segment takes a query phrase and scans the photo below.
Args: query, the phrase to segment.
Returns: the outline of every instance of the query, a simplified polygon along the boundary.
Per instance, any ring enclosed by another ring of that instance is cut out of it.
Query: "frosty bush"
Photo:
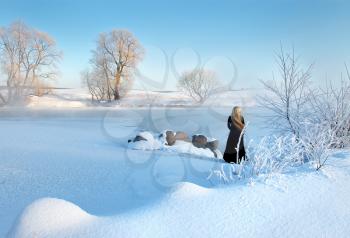
[[[240,164],[225,164],[218,168],[213,170],[209,176],[208,180],[214,176],[225,183],[237,179],[241,179],[253,177],[264,174],[284,173],[289,167],[300,165],[304,163],[304,157],[303,144],[293,136],[282,136],[278,137],[274,136],[263,137],[257,144],[250,140],[248,147],[246,148],[247,160],[242,160]]]
[[[237,175],[241,178],[256,176],[263,174],[281,173],[285,171],[289,167],[302,164],[304,160],[303,157],[303,152],[302,145],[299,140],[297,140],[295,136],[282,136],[278,137],[274,136],[269,136],[262,138],[255,146],[251,141],[247,149],[247,154],[248,160],[242,161],[238,168]]]
[[[307,160],[316,165],[317,170],[321,168],[325,163],[329,157],[331,148],[336,142],[335,132],[329,125],[325,123],[315,124],[311,123],[307,123],[304,133],[301,140],[300,140],[303,145],[304,152]]]
[[[224,164],[219,168],[213,169],[207,179],[217,178],[219,181],[227,183],[235,180],[249,178],[258,176],[262,174],[269,175],[279,173],[283,173],[294,167],[299,166],[305,163],[309,163],[318,170],[323,167],[335,148],[339,148],[345,141],[349,144],[349,133],[344,137],[339,137],[339,132],[345,123],[341,121],[337,126],[324,122],[317,123],[305,120],[304,122],[298,124],[299,132],[298,136],[291,134],[287,134],[280,136],[265,136],[257,143],[250,141],[246,150],[247,160],[242,160],[240,164]]]
[[[303,152],[306,160],[314,164],[318,171],[326,162],[336,147],[337,148],[344,147],[344,143],[345,144],[349,143],[349,132],[347,127],[343,127],[345,126],[349,119],[348,118],[344,118],[338,121],[338,124],[332,124],[327,121],[316,123],[313,121],[305,121],[302,125],[303,130],[302,131],[300,141],[302,144]]]
[[[310,110],[312,111],[313,115],[309,115],[315,123],[321,124],[325,124],[329,125],[334,132],[336,137],[337,137],[338,141],[333,147],[345,147],[350,146],[349,140],[350,132],[350,76],[348,75],[347,81],[342,78],[340,83],[338,86],[334,86],[333,83],[329,82],[327,83],[327,87],[325,89],[321,88],[312,94],[311,106]]]

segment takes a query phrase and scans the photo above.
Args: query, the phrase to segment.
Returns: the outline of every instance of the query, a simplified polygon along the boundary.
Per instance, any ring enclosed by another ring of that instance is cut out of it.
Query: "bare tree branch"
[[[281,45],[280,53],[277,54],[276,59],[280,75],[280,80],[273,79],[272,81],[261,81],[269,95],[258,98],[261,105],[273,113],[278,123],[269,124],[274,128],[282,132],[290,132],[298,137],[299,135],[299,130],[298,126],[300,120],[306,112],[306,103],[309,99],[308,86],[311,75],[312,64],[304,71],[299,65],[297,57],[295,55],[294,49],[292,49],[291,53],[286,53]]]

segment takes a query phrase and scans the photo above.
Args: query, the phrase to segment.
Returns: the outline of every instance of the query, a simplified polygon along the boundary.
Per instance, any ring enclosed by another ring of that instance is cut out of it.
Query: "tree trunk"
[[[2,104],[6,104],[6,101],[4,97],[3,97],[1,93],[0,94],[0,98],[2,102]],[[1,102],[0,104],[1,106]]]
[[[121,74],[118,72],[115,77],[116,80],[115,81],[114,96],[114,100],[119,100],[120,98],[119,90],[119,86],[120,82]]]
[[[118,87],[115,87],[114,94],[114,100],[119,100],[120,98],[119,90]]]
[[[112,91],[113,91],[111,87],[111,83],[109,78],[107,70],[104,67],[104,72],[106,80],[107,86],[107,96],[108,102],[111,102],[112,95]]]
[[[13,94],[12,90],[12,86],[10,80],[8,80],[7,83],[8,94],[7,97],[7,103],[11,102],[12,100]]]
[[[107,96],[108,102],[111,102],[111,89],[109,83],[107,85]],[[109,79],[106,80],[109,81]]]

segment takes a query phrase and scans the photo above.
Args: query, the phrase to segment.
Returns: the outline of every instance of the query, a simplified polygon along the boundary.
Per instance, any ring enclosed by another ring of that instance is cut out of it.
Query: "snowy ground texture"
[[[287,174],[277,174],[224,184],[214,178],[207,180],[210,171],[227,165],[221,160],[198,154],[194,155],[165,150],[137,150],[129,147],[127,142],[141,130],[160,132],[165,129],[182,130],[191,135],[201,133],[220,140],[220,151],[224,149],[227,135],[226,120],[231,108],[207,107],[198,108],[142,108],[94,109],[44,110],[36,108],[14,110],[9,108],[0,110],[0,129],[2,133],[0,140],[0,237],[169,237],[350,237],[350,151],[336,151],[323,169],[317,172],[306,164]],[[244,114],[250,123],[245,140],[256,140],[270,132],[263,128],[259,110],[254,107],[245,107]]]

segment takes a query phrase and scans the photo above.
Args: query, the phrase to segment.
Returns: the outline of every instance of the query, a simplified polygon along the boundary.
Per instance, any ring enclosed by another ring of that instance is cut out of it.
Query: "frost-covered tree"
[[[178,81],[177,87],[182,91],[189,96],[198,103],[202,103],[208,99],[220,86],[220,82],[217,78],[215,72],[209,70],[205,70],[201,68],[183,72]]]
[[[0,28],[0,63],[2,76],[5,77],[5,84],[3,88],[5,88],[5,92],[0,93],[0,99],[3,103],[7,103],[31,93],[38,95],[42,94],[48,87],[48,82],[56,78],[57,74],[57,64],[61,57],[61,53],[57,50],[55,42],[52,37],[45,33],[32,28],[21,22],[16,22],[7,27]]]
[[[92,68],[92,77],[88,86],[96,86],[106,91],[105,94],[104,99],[109,101],[113,100],[119,100],[124,91],[130,83],[130,81],[135,71],[137,65],[141,60],[144,52],[143,48],[135,36],[131,33],[125,30],[114,30],[108,33],[101,33],[98,40],[96,49],[92,52],[93,55],[90,61]]]
[[[107,85],[107,81],[104,79],[105,78],[98,73],[102,73],[98,71],[92,71],[86,70],[81,73],[81,75],[82,81],[84,85],[86,85],[88,89],[91,96],[91,100],[94,101],[101,101],[105,100],[109,98],[109,102],[110,100],[111,94],[108,94],[109,85]]]

